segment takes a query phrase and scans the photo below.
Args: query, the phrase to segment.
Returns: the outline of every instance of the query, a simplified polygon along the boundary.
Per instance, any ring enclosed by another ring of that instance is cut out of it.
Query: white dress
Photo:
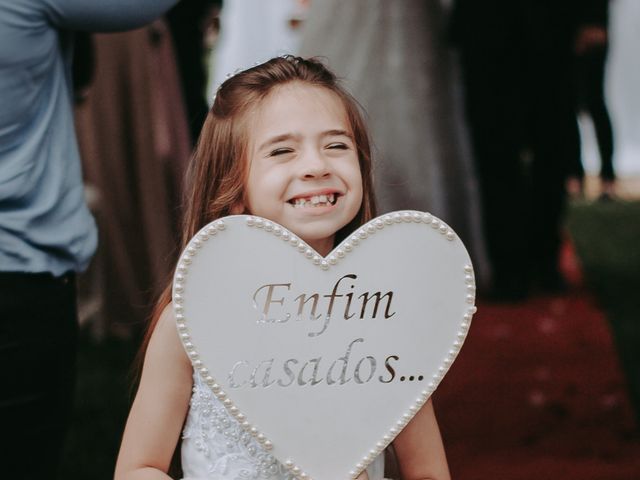
[[[184,480],[254,480],[291,480],[295,478],[274,456],[267,451],[247,432],[241,427],[237,420],[228,413],[226,409],[203,382],[198,375],[194,375],[193,391],[183,434],[181,454]],[[384,475],[384,457],[381,453],[367,469],[370,480],[382,480]],[[328,462],[332,455],[327,452]]]
[[[220,16],[220,35],[215,48],[212,52],[209,75],[211,80],[209,87],[208,97],[211,101],[218,86],[226,79],[226,74],[233,74],[236,70],[249,68],[256,62],[263,62],[275,56],[296,52],[298,48],[300,31],[290,28],[289,21],[296,13],[296,0],[224,0]]]

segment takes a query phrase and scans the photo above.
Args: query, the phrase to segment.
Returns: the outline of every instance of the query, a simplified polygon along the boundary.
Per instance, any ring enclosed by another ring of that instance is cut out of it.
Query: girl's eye
[[[342,143],[331,143],[333,144],[329,144],[326,148],[331,149],[335,149],[346,150],[349,148],[346,144]]]
[[[277,156],[293,152],[293,150],[289,148],[279,148],[274,150],[269,153],[269,156],[274,157],[272,156]]]

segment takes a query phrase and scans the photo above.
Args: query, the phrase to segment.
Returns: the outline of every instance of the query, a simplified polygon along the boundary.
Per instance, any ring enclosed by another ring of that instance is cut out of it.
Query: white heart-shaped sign
[[[465,247],[447,224],[427,213],[403,210],[378,217],[356,231],[324,258],[283,227],[262,218],[243,215],[227,217],[204,227],[191,241],[181,257],[174,280],[173,297],[179,334],[197,371],[233,416],[296,475],[302,479],[329,480],[355,478],[396,436],[435,390],[459,351],[474,313],[475,285],[471,263]]]

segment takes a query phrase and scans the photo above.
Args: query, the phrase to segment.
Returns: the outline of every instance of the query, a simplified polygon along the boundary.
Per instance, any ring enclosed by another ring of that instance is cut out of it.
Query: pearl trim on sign
[[[227,228],[224,220],[220,219],[213,222],[201,229],[191,240],[182,254],[175,273],[173,287],[173,305],[179,336],[194,368],[231,415],[236,418],[244,430],[256,438],[265,450],[273,450],[273,444],[258,428],[250,423],[211,375],[199,356],[196,348],[191,339],[184,311],[184,291],[190,264],[205,242]],[[325,271],[336,265],[363,241],[380,230],[401,223],[419,223],[431,226],[434,232],[441,234],[449,241],[454,241],[456,236],[452,229],[443,221],[428,213],[415,211],[398,211],[373,219],[361,227],[324,258],[319,255],[303,241],[284,228],[268,220],[258,217],[246,216],[245,226],[258,228],[274,235],[298,250],[304,257]],[[362,458],[349,473],[350,479],[355,479],[393,440],[427,401],[436,389],[455,359],[468,333],[473,316],[477,310],[475,306],[475,279],[472,265],[466,264],[461,272],[466,286],[465,301],[469,306],[461,321],[459,329],[451,349],[427,386],[413,402],[407,406],[406,411],[389,429],[387,434],[370,449],[363,454]],[[291,459],[287,459],[282,463],[292,475],[301,480],[313,480]]]
[[[328,270],[330,266],[336,265],[350,251],[361,242],[385,227],[395,223],[410,222],[429,224],[449,241],[455,240],[456,236],[452,229],[442,221],[428,213],[413,211],[401,211],[385,215],[372,220],[361,227],[331,253],[326,259],[316,254],[314,250],[303,241],[299,239],[282,227],[260,217],[247,216],[246,225],[250,227],[256,227],[272,233],[276,236],[287,242],[315,264],[320,266],[324,270]],[[188,246],[187,253],[196,252],[195,248],[191,251]],[[470,294],[468,300],[474,296]],[[465,275],[474,278],[470,274]]]

